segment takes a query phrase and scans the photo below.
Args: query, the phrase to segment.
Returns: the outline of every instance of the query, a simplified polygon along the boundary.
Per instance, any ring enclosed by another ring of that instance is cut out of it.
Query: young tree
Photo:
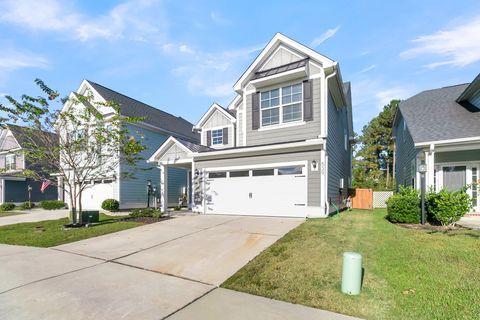
[[[121,178],[116,176],[120,164],[125,162],[131,170],[127,172],[120,172],[121,177],[133,177],[136,162],[143,159],[138,155],[146,147],[125,128],[124,124],[137,122],[142,119],[137,117],[128,117],[121,115],[119,105],[112,100],[104,103],[94,102],[92,94],[87,95],[71,94],[68,98],[60,99],[58,93],[47,86],[43,81],[36,78],[35,82],[47,97],[22,95],[20,100],[7,96],[11,106],[0,105],[0,110],[7,116],[0,118],[0,123],[9,121],[15,123],[21,123],[27,130],[23,130],[25,145],[25,160],[31,165],[22,172],[23,176],[37,180],[49,180],[52,184],[63,188],[69,199],[69,206],[72,213],[72,224],[82,224],[81,218],[82,206],[82,194],[85,189],[91,186],[91,181],[103,178]]]
[[[385,105],[382,111],[365,126],[362,131],[362,135],[359,139],[359,148],[355,154],[354,177],[355,184],[360,187],[377,188],[385,188],[390,189],[393,185],[393,162],[394,142],[392,139],[392,129],[394,119],[400,100],[391,100],[389,104]]]

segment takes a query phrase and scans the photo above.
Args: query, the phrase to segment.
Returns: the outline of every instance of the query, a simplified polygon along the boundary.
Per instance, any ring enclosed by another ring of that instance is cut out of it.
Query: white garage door
[[[82,192],[82,205],[83,209],[88,210],[97,210],[101,209],[101,205],[104,200],[110,198],[114,198],[113,184],[111,180],[99,180],[94,182],[95,183],[90,185]]]
[[[218,171],[210,172],[206,184],[206,213],[215,214],[230,214],[278,216],[304,217],[307,203],[307,181],[305,165],[295,165],[293,166],[282,166],[271,168],[266,168]]]

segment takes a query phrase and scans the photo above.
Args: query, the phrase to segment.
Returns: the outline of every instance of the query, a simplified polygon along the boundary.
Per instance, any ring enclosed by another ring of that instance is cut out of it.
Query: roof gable
[[[227,110],[222,107],[216,103],[213,103],[199,121],[194,127],[194,129],[201,129],[202,127],[215,112],[219,112],[221,114],[231,122],[234,123],[236,122],[236,118],[234,117],[233,112],[232,110]]]
[[[293,55],[297,55],[300,60],[308,57],[313,61],[326,68],[334,66],[334,61],[303,45],[291,39],[280,33],[277,33],[259,54],[249,67],[234,85],[234,89],[238,94],[254,73],[256,71],[263,67],[267,69],[270,64],[274,67],[278,67],[281,59],[275,59],[277,49],[285,55],[285,60],[294,59]],[[290,55],[286,54],[283,50],[290,50]],[[278,48],[282,45],[282,49]],[[277,60],[279,62],[272,62]]]

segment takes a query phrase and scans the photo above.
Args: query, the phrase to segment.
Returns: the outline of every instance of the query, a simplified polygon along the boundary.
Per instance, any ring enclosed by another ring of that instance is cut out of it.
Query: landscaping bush
[[[160,218],[163,214],[159,209],[149,208],[143,208],[141,209],[134,209],[130,214],[130,216],[135,218],[138,217],[147,217]]]
[[[400,192],[393,195],[387,201],[387,214],[386,218],[390,221],[394,223],[420,223],[420,212],[421,214],[420,205],[419,194],[417,190],[410,187],[400,187]]]
[[[11,203],[4,203],[0,205],[0,211],[10,211],[15,209],[15,204]]]
[[[470,196],[464,190],[452,192],[443,189],[437,193],[431,192],[426,196],[426,206],[428,218],[431,222],[438,223],[444,226],[449,225],[457,221],[471,209],[472,203]]]
[[[41,208],[48,210],[53,210],[58,209],[65,208],[65,204],[63,201],[57,200],[43,200],[45,201],[41,201],[40,204]]]
[[[35,203],[27,201],[23,203],[18,207],[23,210],[27,210],[31,209],[35,207]]]
[[[115,199],[107,199],[103,201],[101,206],[102,208],[103,209],[111,212],[118,211],[119,209],[119,201],[118,201]]]

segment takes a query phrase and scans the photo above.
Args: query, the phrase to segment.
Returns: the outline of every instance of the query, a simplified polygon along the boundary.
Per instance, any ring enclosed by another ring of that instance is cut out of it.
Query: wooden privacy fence
[[[352,208],[357,209],[365,209],[382,208],[386,208],[386,202],[389,197],[393,195],[393,191],[374,191],[371,189],[360,189],[356,188],[352,194]]]
[[[372,189],[362,189],[356,188],[354,194],[352,198],[352,208],[355,209],[372,209],[373,207],[373,193]]]

